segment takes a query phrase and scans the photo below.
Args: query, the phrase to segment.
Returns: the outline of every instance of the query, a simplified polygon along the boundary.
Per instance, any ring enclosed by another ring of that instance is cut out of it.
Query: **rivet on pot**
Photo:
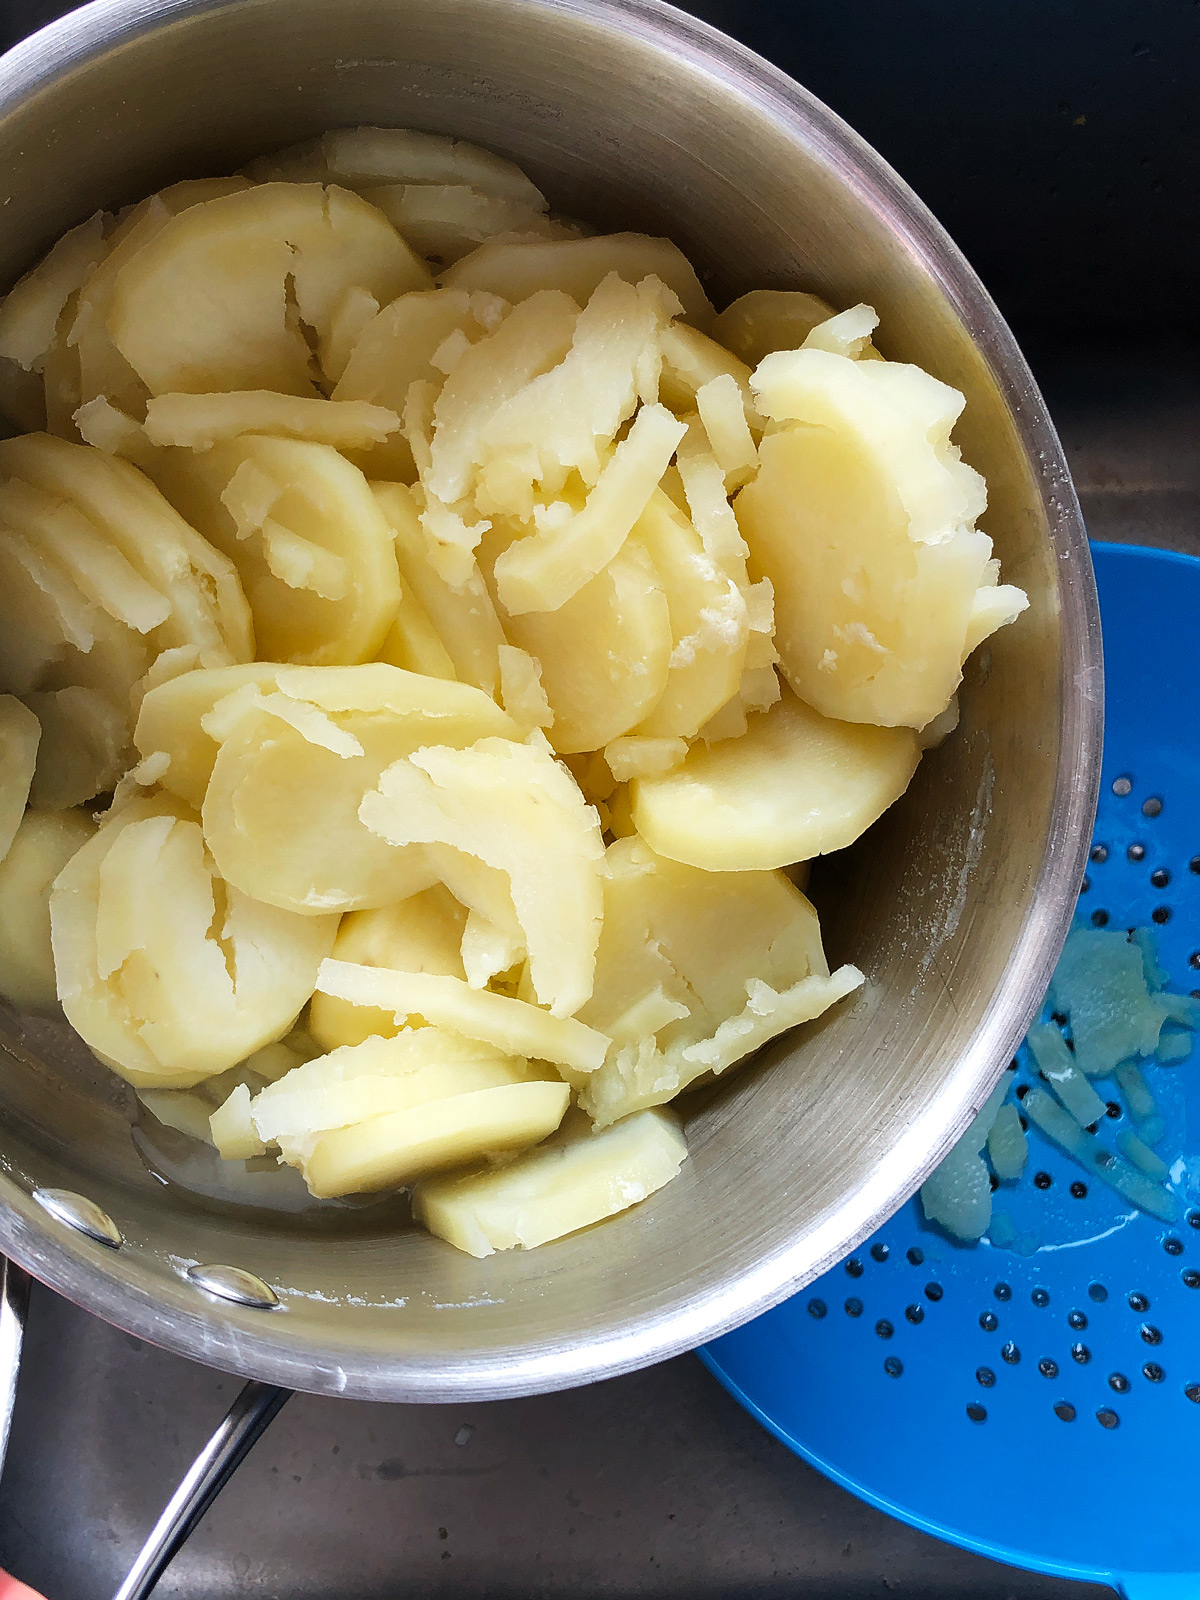
[[[208,1265],[198,1264],[187,1268],[187,1278],[211,1296],[250,1307],[268,1309],[279,1306],[278,1296],[263,1280],[247,1270],[227,1265]]]
[[[119,1229],[106,1212],[91,1200],[73,1191],[56,1188],[38,1188],[33,1193],[33,1199],[49,1214],[63,1224],[97,1243],[118,1250],[124,1242]]]

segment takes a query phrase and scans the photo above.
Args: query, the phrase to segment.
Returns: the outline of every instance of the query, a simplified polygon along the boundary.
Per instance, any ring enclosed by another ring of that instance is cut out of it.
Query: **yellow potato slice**
[[[471,742],[492,733],[504,740],[518,731],[497,705],[471,686],[408,674],[390,666],[375,664],[356,668],[278,668],[278,693],[265,695],[248,685],[207,715],[204,726],[221,741],[203,804],[205,838],[224,878],[265,903],[303,912],[347,911],[391,904],[428,886],[435,878],[420,847],[395,847],[358,820],[364,795],[375,788],[384,769],[424,746]]]
[[[687,1145],[677,1119],[670,1112],[645,1110],[597,1134],[579,1113],[569,1113],[558,1132],[539,1146],[502,1167],[421,1180],[413,1190],[413,1215],[434,1234],[478,1259],[516,1246],[530,1249],[592,1225],[641,1202],[676,1176],[687,1156]]]
[[[756,409],[750,385],[751,368],[712,338],[685,322],[675,321],[665,330],[661,339],[663,363],[660,385],[660,399],[679,415],[695,412],[699,394],[709,383],[722,378],[733,383],[741,402],[744,422],[753,427],[756,433],[761,433],[763,422]]]
[[[363,825],[394,846],[443,845],[478,859],[508,877],[513,905],[528,954],[531,981],[538,1000],[557,1017],[570,1016],[589,996],[602,910],[600,868],[604,853],[597,815],[584,801],[571,776],[555,761],[548,746],[487,737],[464,749],[426,747],[385,770],[376,791],[364,797],[359,813]]]
[[[266,1146],[256,1133],[250,1118],[251,1095],[247,1085],[239,1084],[221,1105],[208,1118],[208,1138],[215,1146],[222,1158],[228,1160],[247,1160],[266,1153]],[[151,1110],[155,1099],[160,1100],[171,1091],[143,1091],[139,1097],[145,1104],[147,1096],[151,1096]]]
[[[472,343],[485,333],[490,313],[499,308],[493,297],[474,296],[463,290],[441,289],[402,295],[379,311],[366,323],[353,345],[332,395],[336,402],[361,401],[387,408],[403,416],[411,384],[424,380],[440,384],[444,376],[431,360],[452,334],[459,333]],[[407,438],[400,435],[353,457],[369,476],[411,482],[416,470]]]
[[[712,337],[750,368],[755,368],[764,357],[772,352],[798,349],[816,326],[834,316],[834,308],[819,296],[799,291],[754,290],[738,298],[716,318],[711,327]]]
[[[262,658],[318,665],[350,665],[370,660],[380,648],[395,619],[400,599],[400,586],[391,533],[361,472],[328,445],[284,438],[245,436],[200,452],[173,450],[155,463],[155,476],[168,498],[238,568],[253,615],[257,652]]]
[[[604,747],[604,758],[616,782],[623,783],[634,777],[659,775],[672,770],[683,762],[689,747],[684,739],[676,737],[627,736],[613,740]]]
[[[306,184],[272,183],[252,187],[193,206],[169,220],[122,266],[113,285],[108,327],[115,345],[152,394],[257,389],[300,395],[314,394],[309,349],[301,326],[288,319],[287,295],[291,285],[300,321],[327,338],[334,309],[349,286],[362,286],[382,305],[404,291],[430,287],[429,271],[377,209],[346,190]],[[209,308],[206,317],[195,316],[197,304]]]
[[[579,229],[546,217],[544,210],[519,200],[504,198],[466,184],[421,183],[372,185],[359,191],[390,220],[415,251],[449,265],[491,238],[514,233],[546,238],[579,236]]]
[[[568,505],[566,518],[547,518],[537,533],[512,543],[495,561],[494,574],[499,599],[510,615],[558,610],[613,559],[642,515],[687,429],[665,407],[655,404],[642,407],[591,489],[582,508],[572,514]]]
[[[488,149],[451,137],[414,130],[365,126],[327,131],[319,141],[319,157],[326,173],[353,186],[370,183],[439,184],[466,184],[488,194],[545,211],[546,199],[523,171],[514,163]],[[303,145],[295,152],[311,163],[315,156]]]
[[[267,1143],[279,1142],[285,1150],[326,1131],[462,1094],[527,1081],[545,1081],[524,1061],[439,1028],[426,1027],[387,1037],[370,1037],[356,1045],[339,1048],[299,1066],[254,1096],[249,1115],[259,1137]]]
[[[619,233],[580,239],[508,243],[485,243],[442,273],[441,282],[446,287],[487,290],[516,305],[540,290],[559,289],[580,305],[584,304],[611,272],[632,285],[655,276],[679,298],[686,320],[705,331],[713,319],[713,310],[689,261],[670,240],[633,233]]]
[[[279,394],[264,390],[211,394],[164,394],[148,401],[144,432],[152,445],[205,450],[219,440],[231,439],[247,433],[258,433],[328,445],[339,450],[368,449],[400,431],[400,418],[393,410],[359,401],[329,400]]]
[[[433,567],[429,537],[421,524],[412,495],[405,486],[396,484],[375,485],[375,498],[394,536],[396,557],[404,585],[415,598],[435,632],[457,679],[495,697],[500,689],[500,652],[506,641],[490,595],[475,562],[470,559],[461,583],[450,583]]]
[[[0,631],[0,687],[21,694],[46,681],[50,669],[72,657],[84,660],[93,651],[102,615],[89,603],[67,571],[18,530],[0,524],[0,589],[6,624]]]
[[[159,801],[133,801],[74,856],[55,881],[49,904],[58,992],[69,1021],[96,1055],[138,1087],[187,1087],[236,1064],[266,1044],[285,1035],[312,992],[318,967],[333,945],[337,917],[298,916],[256,902],[216,877],[205,852],[200,826],[182,810]]]
[[[275,688],[279,665],[256,662],[224,668],[187,671],[147,690],[142,701],[133,739],[143,759],[162,751],[170,759],[159,780],[162,786],[197,810],[201,808],[219,747],[217,741],[203,730],[202,721],[220,700],[247,685],[266,691]]]
[[[407,582],[402,580],[402,595],[396,618],[377,654],[378,660],[414,673],[456,681],[457,675],[454,664],[428,614]]]
[[[167,599],[172,610],[154,638],[160,649],[194,644],[205,667],[251,659],[253,652],[250,612],[234,564],[183,520],[140,470],[99,450],[40,434],[0,441],[0,474],[21,479],[47,494],[64,499],[95,524],[150,585]]]
[[[524,649],[507,643],[499,647],[500,685],[500,699],[506,711],[523,730],[546,729],[552,726],[554,718],[542,681],[542,669],[540,663]]]
[[[449,1029],[513,1055],[553,1062],[581,1073],[593,1072],[603,1061],[609,1042],[605,1036],[573,1019],[556,1017],[528,1002],[485,990],[477,990],[453,976],[403,973],[330,959],[322,964],[316,987],[321,993],[334,995],[351,1003],[391,1011],[400,1022],[419,1017],[432,1025]]]
[[[815,348],[767,356],[753,377],[761,408],[782,426],[762,442],[759,474],[738,496],[736,511],[755,573],[769,576],[776,594],[776,642],[784,672],[796,692],[830,718],[921,728],[942,713],[959,683],[977,591],[995,585],[991,540],[973,526],[986,501],[983,479],[960,459],[949,433],[964,404],[961,395],[912,366],[880,361],[856,361]],[[1012,591],[1004,597],[1006,616],[1020,602]]]
[[[438,884],[395,904],[344,915],[332,952],[334,960],[401,971],[466,977],[460,950],[467,911],[442,884]],[[388,1037],[400,1032],[392,1012],[353,1004],[319,991],[311,1000],[308,1025],[312,1037],[327,1049],[357,1045],[372,1035]]]
[[[40,724],[41,734],[35,775],[30,793],[31,803],[39,809],[54,811],[72,808],[112,789],[130,764],[128,713],[92,688],[74,686],[63,689],[26,695],[25,702]]]
[[[94,834],[94,823],[85,813],[71,811],[49,813],[27,810],[0,865],[0,994],[18,1009],[52,1013],[59,1007],[51,940],[49,901],[52,883],[75,854]]]
[[[98,611],[93,616],[93,644],[85,653],[69,646],[42,675],[38,682],[45,691],[78,686],[93,690],[121,713],[129,732],[132,725],[132,708],[139,694],[139,687],[155,658],[152,646],[136,633]]]
[[[100,211],[62,236],[42,260],[24,275],[0,302],[0,355],[15,361],[25,370],[39,370],[54,340],[62,312],[105,253],[104,235],[105,215]]]
[[[40,374],[25,370],[11,358],[0,356],[0,414],[11,426],[12,431],[33,432],[45,430],[47,425],[44,382]]]
[[[640,537],[631,536],[608,564],[555,611],[533,611],[503,619],[506,635],[540,664],[542,684],[554,718],[547,733],[556,751],[570,753],[596,750],[636,726],[658,703],[668,684],[672,649],[671,598]]]
[[[400,1187],[423,1175],[536,1144],[556,1130],[565,1112],[571,1092],[565,1084],[527,1082],[489,1088],[378,1117],[318,1136],[300,1168],[312,1193],[321,1198]]]
[[[861,835],[906,789],[920,757],[920,745],[912,730],[833,721],[788,693],[771,710],[752,716],[745,736],[693,749],[681,767],[661,777],[636,779],[631,786],[633,818],[642,837],[657,853],[713,872],[776,868],[846,847]]]
[[[37,716],[12,695],[0,695],[0,862],[7,854],[15,837],[27,804],[36,766],[41,729]]]
[[[691,738],[737,692],[745,662],[750,632],[745,596],[732,577],[711,557],[690,521],[660,489],[652,497],[636,526],[636,537],[643,544],[657,572],[669,606],[672,641],[666,684],[636,729],[640,735],[656,739]]]

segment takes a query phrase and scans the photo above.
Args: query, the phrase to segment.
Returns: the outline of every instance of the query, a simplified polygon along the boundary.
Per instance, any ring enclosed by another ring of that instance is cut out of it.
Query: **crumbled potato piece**
[[[49,903],[52,884],[78,850],[95,834],[92,818],[79,811],[43,812],[30,810],[26,812],[0,865],[0,993],[10,1004],[24,1010],[51,1014],[59,1008],[51,940]]]
[[[569,1017],[589,996],[602,911],[600,866],[604,853],[597,817],[547,747],[487,737],[464,749],[425,747],[383,771],[377,791],[366,796],[358,812],[364,825],[394,846],[442,845],[476,858],[508,878],[515,913],[528,954],[531,980],[538,999],[558,1017]]]
[[[920,745],[912,730],[833,721],[789,694],[768,711],[752,716],[745,736],[692,750],[681,766],[663,776],[636,779],[631,786],[633,816],[639,832],[659,854],[716,872],[774,868],[846,847],[861,835],[906,789],[919,760]]]
[[[441,883],[394,904],[344,915],[331,954],[338,961],[395,970],[466,978],[461,952],[467,911]],[[328,1050],[359,1044],[371,1035],[392,1036],[400,1030],[392,1012],[351,1003],[319,991],[311,1000],[308,1026],[313,1038]]]
[[[41,729],[36,715],[12,695],[0,695],[0,863],[12,846],[27,804],[36,768]]]
[[[361,472],[329,445],[300,440],[251,435],[216,444],[206,451],[172,450],[155,462],[154,475],[167,497],[238,569],[251,606],[259,657],[323,665],[348,665],[370,660],[382,644],[396,617],[401,590],[391,532]]]
[[[888,726],[922,727],[942,713],[957,687],[978,590],[994,585],[991,540],[973,526],[985,503],[984,480],[961,460],[948,435],[963,406],[962,396],[914,367],[887,362],[857,362],[823,350],[809,349],[766,357],[752,379],[762,410],[780,425],[760,446],[761,472],[737,497],[737,518],[752,551],[752,567],[772,580],[776,596],[777,642],[785,675],[799,694],[827,716]],[[1002,597],[1001,616],[1021,608],[1016,591]]]
[[[301,916],[256,902],[217,878],[205,853],[201,828],[183,808],[158,801],[133,801],[73,856],[57,877],[49,901],[57,988],[67,1019],[100,1059],[138,1087],[187,1087],[232,1066],[263,1045],[286,1034],[313,990],[319,965],[333,946],[337,917]]]
[[[586,1117],[569,1114],[557,1133],[535,1149],[500,1167],[424,1179],[413,1189],[413,1215],[436,1235],[478,1258],[513,1247],[533,1248],[601,1221],[643,1201],[677,1175],[688,1152],[678,1120],[669,1112],[657,1110],[641,1112],[596,1134]]]
[[[442,275],[441,282],[448,287],[491,291],[515,305],[542,290],[560,290],[582,306],[611,272],[633,285],[651,276],[660,279],[678,298],[690,323],[706,331],[714,313],[690,263],[670,240],[632,233],[617,233],[581,239],[484,244],[455,263]]]
[[[115,346],[152,393],[263,389],[298,395],[314,394],[309,348],[301,327],[289,323],[286,297],[291,287],[300,319],[320,337],[328,334],[332,312],[349,286],[362,286],[382,305],[404,291],[430,287],[429,271],[377,209],[347,190],[317,185],[280,183],[255,186],[195,205],[168,220],[122,267],[113,285],[108,325]],[[202,320],[190,313],[195,303],[210,309]]]

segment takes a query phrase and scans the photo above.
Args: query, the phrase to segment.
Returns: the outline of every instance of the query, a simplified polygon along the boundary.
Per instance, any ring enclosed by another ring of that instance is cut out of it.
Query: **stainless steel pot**
[[[99,0],[27,41],[0,63],[0,280],[9,281],[72,222],[180,176],[214,173],[326,127],[370,121],[453,132],[501,150],[525,165],[561,209],[604,224],[670,233],[701,268],[718,303],[751,286],[808,286],[842,306],[864,298],[879,308],[884,353],[918,362],[968,395],[959,442],[990,483],[987,524],[1010,579],[1031,592],[1032,611],[969,665],[958,734],[926,759],[908,795],[860,844],[813,877],[833,959],[855,959],[870,976],[862,996],[688,1107],[690,1158],[681,1178],[632,1215],[534,1252],[473,1261],[405,1225],[400,1205],[288,1213],[254,1209],[156,1180],[131,1139],[132,1095],[55,1026],[7,1015],[0,1099],[0,1247],[47,1284],[116,1325],[182,1354],[266,1382],[359,1398],[433,1401],[508,1396],[569,1386],[653,1362],[719,1334],[783,1298],[853,1246],[915,1189],[985,1096],[1040,1000],[1068,922],[1088,840],[1101,746],[1101,675],[1095,591],[1079,511],[1057,440],[1028,370],[993,305],[948,238],[895,174],[829,111],[780,73],[715,32],[652,0]]]

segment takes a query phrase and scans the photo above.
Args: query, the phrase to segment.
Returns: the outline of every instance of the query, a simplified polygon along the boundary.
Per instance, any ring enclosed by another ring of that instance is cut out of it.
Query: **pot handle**
[[[23,1269],[5,1257],[0,1256],[0,1472],[3,1471],[17,1389],[24,1330],[30,1291],[30,1279]]]
[[[252,1380],[243,1387],[224,1419],[190,1467],[143,1546],[113,1600],[146,1600],[176,1552],[180,1549],[254,1444],[289,1398],[292,1391]]]

